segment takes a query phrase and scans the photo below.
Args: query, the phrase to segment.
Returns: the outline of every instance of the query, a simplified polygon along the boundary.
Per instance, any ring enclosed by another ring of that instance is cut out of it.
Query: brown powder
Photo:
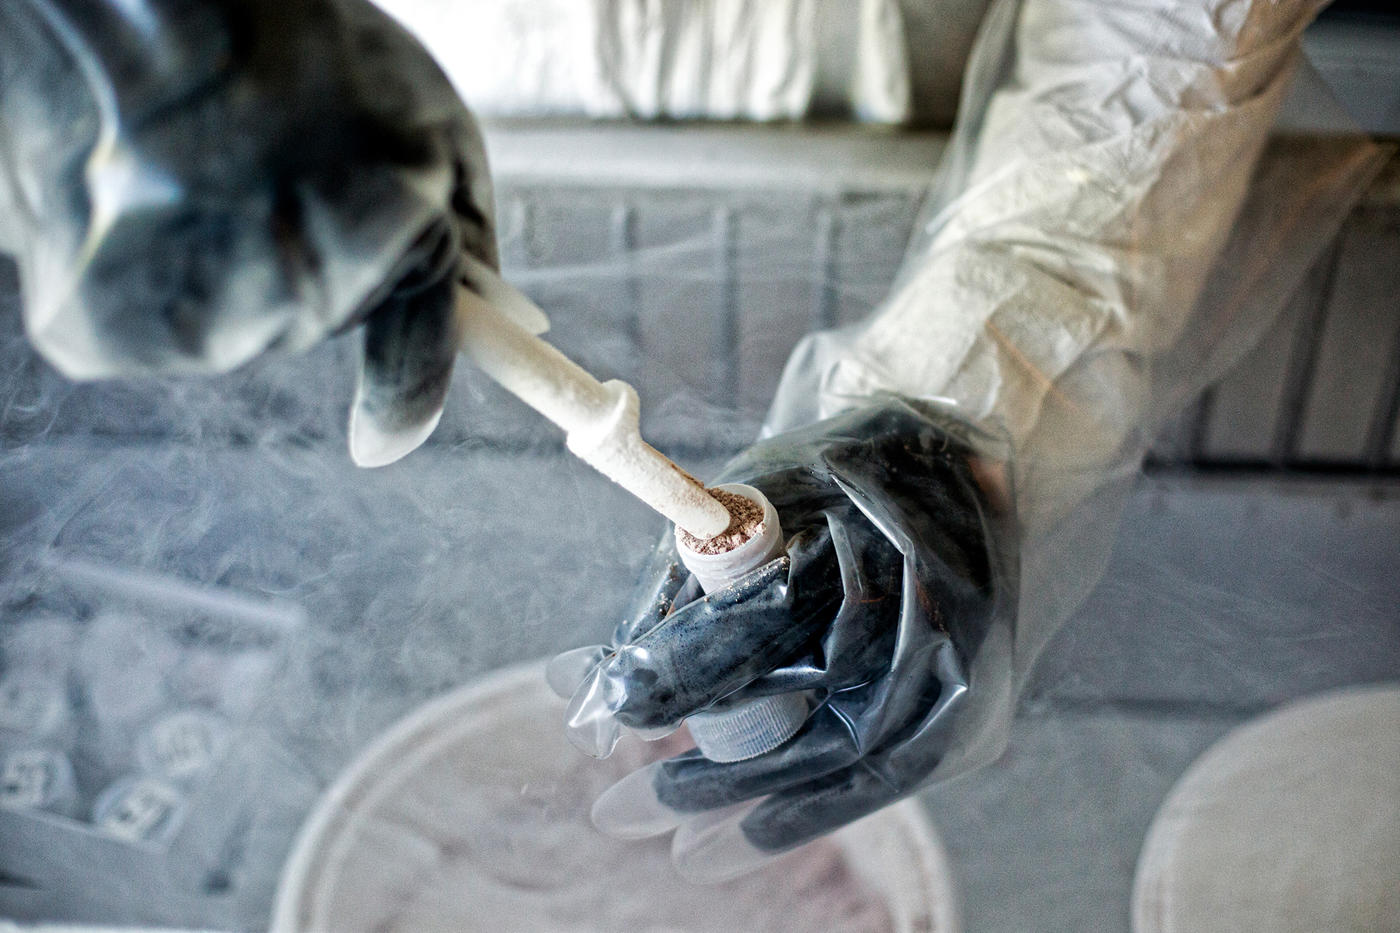
[[[699,539],[682,529],[681,541],[688,550],[705,555],[722,554],[737,548],[764,530],[764,510],[760,505],[741,495],[723,490],[708,490],[712,496],[727,508],[731,516],[730,524],[723,532],[709,539]]]

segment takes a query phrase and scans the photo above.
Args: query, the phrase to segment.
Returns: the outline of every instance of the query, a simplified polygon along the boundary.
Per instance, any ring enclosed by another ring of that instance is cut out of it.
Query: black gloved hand
[[[915,790],[943,757],[969,687],[968,666],[989,624],[997,581],[988,501],[974,478],[970,447],[943,426],[949,423],[898,399],[762,441],[728,466],[718,481],[753,484],[773,502],[788,540],[788,553],[723,591],[700,597],[696,582],[681,570],[671,536],[664,538],[631,613],[618,628],[611,647],[585,648],[559,656],[551,667],[551,683],[574,696],[569,709],[570,736],[587,752],[609,754],[623,725],[647,733],[663,732],[718,701],[805,690],[817,708],[794,738],[775,750],[745,761],[715,764],[694,751],[636,772],[605,793],[593,811],[600,828],[621,835],[649,835],[680,827],[673,848],[679,866],[707,878],[736,873],[770,854],[792,848],[882,807]],[[758,799],[737,816],[722,809]]]
[[[268,350],[296,350],[363,322],[365,353],[351,424],[351,450],[365,466],[387,462],[418,446],[438,421],[457,348],[452,309],[453,284],[463,254],[497,266],[490,185],[479,132],[445,76],[417,41],[367,0],[8,0],[0,9],[0,248],[18,255],[27,329],[38,349],[63,372],[78,379],[145,373],[225,372]]]

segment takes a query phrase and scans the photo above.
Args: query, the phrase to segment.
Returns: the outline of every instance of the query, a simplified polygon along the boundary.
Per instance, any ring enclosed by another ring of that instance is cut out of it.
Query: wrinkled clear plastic
[[[0,10],[0,246],[18,259],[26,330],[46,358],[71,378],[226,372],[269,350],[298,352],[343,329],[365,322],[365,344],[350,441],[358,461],[375,466],[417,445],[437,423],[457,351],[450,298],[459,250],[496,264],[490,185],[476,125],[435,63],[409,34],[366,0],[322,0],[316,3],[208,2],[191,5],[21,0]]]
[[[650,767],[650,793],[634,793],[635,782],[603,796],[595,812],[600,825],[624,835],[678,828],[700,814],[765,798],[744,813],[737,830],[758,853],[782,852],[871,812],[911,791],[946,753],[970,686],[968,662],[980,652],[1010,574],[998,552],[1000,516],[981,487],[963,427],[933,410],[886,398],[850,413],[760,442],[726,468],[721,479],[753,484],[775,505],[788,538],[786,554],[727,588],[696,598],[694,577],[678,574],[674,541],[663,542],[607,655],[590,670],[567,711],[579,744],[596,755],[610,754],[618,729],[599,732],[598,723],[616,723],[651,733],[672,728],[693,714],[779,696],[815,697],[816,709],[793,737],[772,751],[740,761],[707,758],[698,751]],[[697,852],[682,853],[684,868],[701,877],[727,876],[752,866],[752,860],[723,858],[705,865]]]
[[[183,653],[154,650],[139,667],[87,647],[75,619],[30,630],[26,562],[55,549],[107,565],[126,579],[173,578],[217,591],[279,596],[304,610],[275,682],[250,693],[240,662],[201,652],[199,681],[218,704],[255,702],[259,742],[232,741],[166,850],[110,843],[41,815],[16,836],[17,809],[0,810],[4,875],[0,912],[20,920],[263,929],[290,838],[314,799],[380,730],[426,701],[499,666],[609,639],[632,581],[663,528],[650,511],[561,450],[556,431],[459,365],[443,422],[424,450],[383,471],[358,471],[345,459],[345,411],[360,334],[213,378],[70,383],[49,369],[21,332],[15,278],[1,267],[0,468],[4,625],[25,631],[24,661],[49,670],[79,652],[69,694],[101,694],[93,715],[124,720],[152,683],[186,670]],[[1144,480],[1127,457],[1093,476],[1103,489],[1036,547],[1015,536],[1020,558],[1040,561],[1040,589],[1018,588],[1021,610],[973,680],[966,709],[983,708],[986,730],[961,721],[978,757],[996,752],[1002,707],[986,702],[1002,671],[1008,705],[1021,691],[1026,668],[1000,664],[1015,643],[1040,660],[1007,757],[960,780],[932,780],[921,794],[948,845],[968,929],[1122,930],[1133,863],[1163,792],[1228,723],[1321,688],[1397,677],[1396,498],[1361,485],[1156,474]],[[860,318],[887,294],[915,212],[909,195],[831,153],[831,128],[667,128],[597,127],[631,155],[626,172],[585,162],[586,148],[564,127],[525,178],[496,158],[505,276],[552,313],[551,341],[598,374],[636,380],[648,437],[707,480],[756,433],[788,349],[811,328]],[[1190,392],[1266,331],[1286,352],[1304,345],[1289,326],[1270,324],[1330,226],[1355,201],[1354,136],[1274,141],[1259,165],[1233,235],[1176,350],[1150,357],[1154,383]],[[533,857],[493,815],[526,800],[544,830],[555,823],[554,801],[604,784],[538,785],[520,769],[473,775],[448,766],[432,832],[398,828],[369,851],[375,877],[428,879],[440,830],[483,834],[471,853],[490,867]],[[1328,325],[1387,320],[1386,246],[1371,233],[1394,222],[1394,196],[1376,186],[1348,222],[1332,298],[1308,288],[1297,311],[1328,314]],[[1391,330],[1358,347],[1342,328],[1342,339],[1319,349],[1318,390],[1381,380]],[[533,710],[528,734],[493,723],[481,744],[504,755],[498,735],[530,737],[525,759],[588,766],[567,744],[557,710]],[[1089,587],[1125,486],[1136,486],[1112,563],[1095,596],[1041,653],[1036,644],[1059,628],[1052,611]],[[673,839],[682,854],[700,844],[724,868],[726,822],[690,818]],[[943,142],[864,133],[857,152],[926,151],[931,165]],[[455,781],[486,794],[497,810],[453,810]],[[558,847],[544,872],[599,858],[597,847]],[[161,644],[164,612],[136,618],[149,644]],[[696,169],[713,154],[744,171],[723,179]],[[452,929],[477,916],[449,898],[441,916]],[[1311,404],[1295,425],[1309,435],[1330,411]],[[135,755],[149,719],[110,749]],[[1262,405],[1247,412],[1267,435],[1274,410]],[[582,893],[560,910],[583,918],[592,903]],[[673,849],[657,840],[637,848],[663,860]],[[1267,379],[1256,356],[1243,375]]]
[[[1099,579],[1131,481],[1162,426],[1260,341],[1384,162],[1388,151],[1361,135],[1302,60],[1298,37],[1324,4],[1307,0],[1242,5],[1200,0],[1183,11],[1142,5],[1118,9],[1079,0],[1001,0],[989,12],[968,66],[957,126],[890,296],[867,322],[806,337],[790,359],[763,432],[770,435],[864,403],[873,391],[936,401],[1009,444],[1008,490],[1014,490],[1019,578],[1013,621],[977,660],[986,689],[973,691],[957,752],[939,762],[939,775],[1000,755],[1018,694],[1042,650]],[[1266,159],[1259,158],[1272,130],[1281,137]]]
[[[1002,612],[935,612],[936,624],[977,631],[901,671],[897,652],[853,684],[879,693],[865,712],[912,729],[902,691],[913,692],[934,742],[862,731],[859,717],[839,714],[839,685],[819,708],[833,711],[830,745],[804,734],[769,755],[728,767],[687,756],[657,765],[604,795],[596,812],[601,824],[621,834],[677,829],[676,857],[696,876],[727,876],[922,786],[991,761],[1004,750],[1015,704],[1042,649],[1099,579],[1131,479],[1164,421],[1239,358],[1268,327],[1382,162],[1385,151],[1350,132],[1334,133],[1259,160],[1299,67],[1301,33],[1320,3],[1193,4],[1188,11],[1061,0],[1006,0],[992,7],[971,61],[957,129],[891,295],[867,322],[807,337],[792,355],[754,457],[792,448],[828,428],[840,436],[883,395],[936,406],[970,438],[983,493],[1013,516],[1013,532],[985,534],[986,548],[1016,570],[995,579]],[[598,649],[570,708],[572,726],[586,721],[596,738],[610,719],[649,731],[735,691],[799,689],[781,675],[807,648],[775,641],[773,630],[742,631],[747,612],[777,590],[761,571],[698,609],[663,560],[649,579],[664,598],[649,610],[635,609],[609,649]],[[837,629],[856,593],[909,606],[938,600],[917,572],[858,586],[843,573],[789,577],[784,597],[794,605],[839,582],[846,597],[801,617],[797,630]],[[857,487],[830,474],[860,512],[861,533],[874,529],[917,564],[902,535],[909,522],[888,523]],[[911,468],[879,445],[877,431],[866,437],[868,468],[899,476]],[[960,512],[930,498],[922,521],[958,523]],[[899,642],[938,625],[901,615]],[[691,620],[719,613],[733,623],[692,630]],[[838,670],[847,659],[824,644],[820,665]],[[754,482],[740,459],[721,478]],[[827,463],[805,466],[820,486]],[[730,650],[743,667],[713,663]],[[849,759],[812,750],[846,748]],[[586,651],[565,656],[577,671]]]

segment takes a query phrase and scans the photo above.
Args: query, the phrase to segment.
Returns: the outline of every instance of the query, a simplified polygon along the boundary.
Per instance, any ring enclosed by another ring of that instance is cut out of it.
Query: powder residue
[[[715,555],[734,550],[764,530],[764,507],[742,495],[725,490],[713,489],[709,493],[727,508],[731,517],[730,523],[724,531],[710,539],[700,539],[683,530],[681,536],[682,543],[690,551],[705,555]]]

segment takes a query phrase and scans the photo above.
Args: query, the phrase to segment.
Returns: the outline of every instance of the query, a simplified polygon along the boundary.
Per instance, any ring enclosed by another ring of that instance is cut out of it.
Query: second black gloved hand
[[[759,488],[775,505],[788,541],[787,554],[724,590],[703,596],[681,567],[671,537],[664,538],[631,613],[616,630],[612,645],[561,654],[551,667],[551,683],[572,695],[568,724],[575,743],[596,755],[609,754],[623,726],[648,734],[664,733],[713,704],[796,690],[807,694],[815,710],[796,736],[775,750],[748,760],[716,764],[694,751],[634,773],[602,796],[593,811],[600,828],[621,835],[649,835],[678,828],[673,851],[681,868],[701,877],[727,876],[877,810],[916,789],[944,756],[969,688],[968,668],[990,621],[998,579],[988,502],[975,478],[970,446],[949,429],[949,421],[901,400],[888,401],[761,442],[728,466],[717,482],[744,482]]]
[[[268,350],[300,350],[333,333],[364,323],[364,355],[351,422],[351,451],[364,466],[387,462],[418,445],[438,422],[457,349],[452,295],[462,256],[497,266],[490,185],[478,128],[439,68],[418,42],[367,0],[7,0],[0,11],[0,249],[18,256],[27,331],[42,354],[72,378],[227,371]]]

